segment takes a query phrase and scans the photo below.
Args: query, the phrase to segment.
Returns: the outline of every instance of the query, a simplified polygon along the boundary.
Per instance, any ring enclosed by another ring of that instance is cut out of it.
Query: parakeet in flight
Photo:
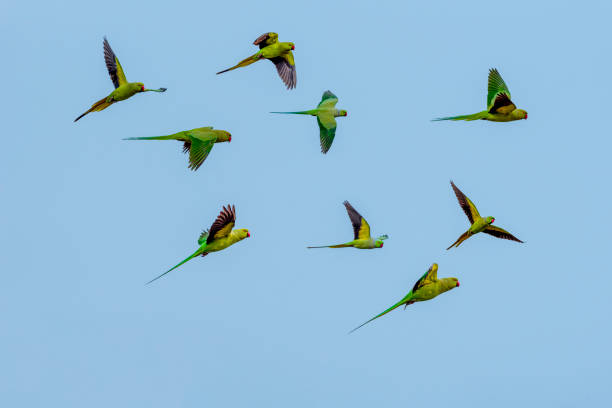
[[[124,140],[177,140],[183,142],[183,153],[189,152],[189,168],[195,171],[201,166],[207,157],[215,143],[226,142],[231,142],[231,134],[224,130],[214,130],[213,127],[204,127],[183,131],[166,136],[146,137],[135,137],[123,139]]]
[[[354,240],[343,244],[324,246],[311,246],[306,248],[336,248],[353,247],[359,249],[367,249],[382,248],[384,240],[388,239],[388,235],[382,235],[374,239],[370,236],[370,227],[366,220],[356,211],[348,201],[343,201],[354,230]]]
[[[516,241],[522,243],[522,241],[515,237],[507,231],[499,227],[491,225],[495,220],[495,218],[490,216],[485,218],[481,217],[476,207],[469,198],[460,191],[451,180],[451,184],[459,203],[469,220],[471,224],[470,228],[457,239],[447,250],[454,246],[458,247],[461,243],[476,233],[483,232],[498,238]]]
[[[435,262],[429,269],[415,284],[410,292],[398,302],[383,312],[377,315],[349,332],[349,334],[355,331],[370,322],[378,318],[403,305],[406,307],[416,302],[424,301],[432,299],[445,292],[460,286],[458,279],[453,277],[449,278],[444,278],[438,279],[437,274],[438,266]]]
[[[226,208],[224,205],[223,209],[210,228],[210,229],[202,232],[198,240],[199,248],[191,255],[169,270],[148,282],[148,284],[158,279],[192,259],[200,255],[204,257],[210,253],[222,250],[250,236],[248,229],[242,229],[232,230],[235,224],[236,218],[236,214],[235,207],[228,205]]]
[[[291,51],[296,49],[292,42],[278,42],[278,33],[269,32],[261,35],[252,44],[258,45],[260,49],[257,53],[243,60],[232,67],[216,73],[220,74],[237,68],[244,67],[263,59],[267,59],[274,63],[278,73],[288,89],[296,88],[297,80],[294,57]]]
[[[159,92],[165,92],[167,88],[151,89],[146,89],[143,83],[137,82],[128,82],[121,66],[106,37],[104,37],[103,46],[105,63],[115,89],[111,94],[104,98],[93,104],[92,107],[74,120],[74,123],[90,112],[101,111],[105,109],[116,102],[124,100],[129,98],[137,93],[150,91]]]
[[[508,122],[523,119],[527,119],[528,115],[526,111],[521,109],[517,109],[516,105],[512,102],[510,92],[504,81],[500,75],[497,69],[490,69],[488,79],[487,110],[470,115],[465,115],[450,117],[446,117],[433,119],[433,121],[450,120],[463,120],[470,121],[479,119],[500,122]]]
[[[323,93],[322,99],[316,109],[304,111],[286,112],[272,112],[270,113],[287,114],[300,114],[316,116],[318,125],[320,130],[320,138],[321,150],[323,154],[327,153],[331,146],[335,136],[337,124],[335,119],[336,117],[347,116],[347,110],[339,110],[335,108],[338,98],[329,90]]]

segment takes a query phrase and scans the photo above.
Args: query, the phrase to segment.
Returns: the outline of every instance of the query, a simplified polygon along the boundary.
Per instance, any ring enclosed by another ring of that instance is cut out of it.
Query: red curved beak
[[[141,89],[142,92],[146,91],[145,90],[145,86],[143,85]]]
[[[228,142],[231,142],[232,138],[230,134],[229,137]]]
[[[250,232],[247,232],[247,238],[250,237]]]
[[[295,46],[293,44],[292,46],[292,50],[295,50]]]
[[[528,114],[526,112],[525,119],[529,118],[528,117]]]
[[[459,281],[457,281],[457,283],[456,287],[459,287],[460,285]]]
[[[384,243],[381,243],[381,249],[384,245]]]

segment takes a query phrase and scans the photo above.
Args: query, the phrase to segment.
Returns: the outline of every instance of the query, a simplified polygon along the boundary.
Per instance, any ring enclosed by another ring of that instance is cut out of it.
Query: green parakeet
[[[189,152],[189,168],[195,171],[201,166],[207,157],[215,143],[226,142],[231,142],[231,134],[224,130],[214,130],[213,127],[204,127],[183,131],[166,136],[146,137],[135,137],[123,139],[124,140],[177,140],[183,142],[183,153]]]
[[[159,92],[165,92],[167,88],[151,89],[146,89],[143,83],[137,82],[127,82],[124,72],[115,54],[111,48],[106,37],[104,37],[103,46],[105,63],[110,76],[115,88],[113,92],[106,97],[93,104],[92,107],[74,120],[74,123],[90,112],[101,111],[105,109],[116,102],[127,99],[138,93],[150,91]]]
[[[300,114],[316,116],[318,125],[320,130],[320,138],[321,150],[323,154],[327,153],[331,146],[335,136],[337,124],[335,118],[347,116],[347,110],[338,110],[335,107],[339,99],[329,90],[323,93],[322,99],[316,109],[304,111],[286,112],[272,112],[270,113],[285,114]]]
[[[510,92],[504,81],[500,75],[497,69],[490,69],[488,79],[487,110],[470,115],[463,115],[459,116],[438,118],[432,121],[451,120],[463,120],[470,121],[479,119],[500,122],[508,122],[523,119],[527,119],[528,115],[526,111],[521,109],[517,109],[516,105],[512,102]]]
[[[278,33],[269,32],[261,35],[252,44],[258,45],[260,49],[257,53],[243,60],[232,67],[216,73],[219,74],[233,70],[237,68],[244,67],[263,59],[267,59],[274,63],[280,77],[286,85],[287,89],[291,89],[295,88],[297,81],[296,71],[294,57],[291,51],[296,49],[292,42],[278,42]]]
[[[416,302],[424,301],[432,299],[445,292],[460,286],[458,279],[453,277],[449,278],[444,278],[438,279],[437,274],[438,266],[435,262],[429,269],[415,284],[410,292],[398,302],[383,312],[377,315],[349,332],[350,334],[370,322],[378,318],[403,305],[406,307]]]
[[[343,244],[323,246],[310,246],[306,248],[338,248],[351,247],[359,249],[367,249],[382,248],[384,240],[388,239],[388,235],[382,235],[374,239],[370,236],[370,227],[366,220],[356,211],[348,201],[343,201],[354,230],[354,240]]]
[[[470,228],[455,241],[447,250],[454,246],[458,247],[461,243],[476,233],[483,232],[498,238],[516,241],[522,243],[522,241],[503,229],[492,225],[496,218],[490,216],[485,218],[481,217],[476,207],[469,198],[460,191],[451,180],[451,184],[459,203],[469,220],[471,224]]]
[[[235,224],[236,218],[236,214],[235,207],[228,205],[226,208],[224,205],[223,209],[210,228],[210,229],[202,232],[198,240],[199,248],[191,255],[167,271],[147,283],[148,284],[158,279],[192,259],[198,256],[205,256],[212,252],[216,252],[224,249],[250,236],[248,229],[242,229],[232,230]]]

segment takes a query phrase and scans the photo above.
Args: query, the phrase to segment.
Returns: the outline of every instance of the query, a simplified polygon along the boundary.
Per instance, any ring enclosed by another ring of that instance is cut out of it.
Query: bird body
[[[215,143],[227,142],[231,142],[231,134],[224,130],[217,130],[210,127],[199,128],[188,130],[165,136],[143,137],[137,137],[127,138],[123,140],[176,140],[184,142],[183,149],[185,153],[189,152],[189,168],[195,171],[201,166],[207,157]]]
[[[295,88],[297,80],[294,57],[292,52],[295,48],[294,44],[290,42],[278,42],[278,34],[270,32],[262,35],[252,43],[259,46],[260,50],[251,56],[244,59],[234,66],[216,73],[219,74],[250,65],[262,59],[267,59],[274,63],[278,73],[288,89]]]
[[[235,224],[236,216],[235,207],[228,205],[226,208],[224,205],[223,209],[209,230],[202,232],[198,240],[199,247],[195,252],[167,271],[148,282],[148,284],[158,279],[192,259],[198,256],[205,256],[210,253],[220,251],[250,236],[248,229],[240,229],[232,230]]]
[[[527,119],[528,115],[526,111],[521,109],[517,109],[516,105],[510,99],[511,96],[508,88],[497,69],[490,69],[489,74],[488,81],[487,110],[473,114],[439,118],[434,119],[433,121],[452,120],[464,120],[468,121],[477,120],[485,120],[497,122],[506,122],[524,119]]]
[[[150,91],[159,92],[165,92],[167,88],[151,89],[146,89],[143,83],[137,82],[128,82],[125,76],[124,72],[118,59],[111,48],[106,38],[104,38],[103,45],[104,54],[106,66],[115,88],[109,95],[93,104],[91,108],[76,118],[74,123],[89,113],[103,110],[116,102],[125,100],[138,93]]]
[[[382,235],[374,239],[370,236],[370,227],[366,220],[356,211],[348,201],[344,201],[344,204],[354,229],[354,240],[342,244],[318,246],[309,246],[308,249],[319,248],[340,248],[351,247],[359,249],[369,249],[382,248],[384,244],[383,241],[389,238],[387,235]]]
[[[317,107],[317,108],[311,110],[287,112],[272,112],[270,113],[285,114],[298,114],[316,116],[318,125],[320,130],[320,137],[321,151],[323,154],[327,153],[331,146],[335,136],[337,125],[335,118],[347,116],[347,110],[340,110],[335,107],[338,101],[338,97],[328,90],[323,94],[322,99]]]
[[[451,181],[451,185],[459,203],[471,224],[468,230],[461,235],[447,250],[453,247],[457,247],[464,241],[473,235],[478,233],[483,232],[496,237],[516,241],[521,243],[524,242],[515,237],[507,231],[499,227],[491,225],[495,220],[495,218],[490,216],[486,217],[481,217],[476,207],[470,199],[457,188],[455,184]]]
[[[406,307],[416,302],[426,301],[434,298],[441,294],[461,285],[459,283],[458,278],[444,278],[438,279],[437,274],[438,266],[435,262],[424,275],[416,282],[411,291],[398,302],[384,311],[352,330],[351,333],[372,321],[403,305]]]

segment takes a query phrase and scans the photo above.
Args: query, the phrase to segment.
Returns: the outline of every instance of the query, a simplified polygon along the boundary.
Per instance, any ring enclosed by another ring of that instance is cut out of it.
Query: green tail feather
[[[469,121],[483,119],[487,117],[488,113],[488,111],[484,111],[469,115],[464,115],[449,117],[445,117],[432,119],[432,121],[454,120],[464,120]]]
[[[348,334],[350,334],[367,324],[380,317],[399,307],[403,304],[407,304],[411,300],[412,292],[411,292],[407,295],[400,301],[383,312],[379,314],[367,321],[350,331]]]
[[[164,136],[144,137],[137,137],[125,138],[121,140],[171,140],[176,139],[176,136],[174,135],[170,135],[168,136]]]
[[[201,248],[195,252],[191,255],[167,271],[153,279],[146,283],[147,285],[160,278],[192,259],[202,254],[204,251],[203,252]]]
[[[316,110],[306,110],[308,111],[303,111],[285,112],[271,112],[269,113],[282,114],[300,114],[311,115],[315,115],[317,114]]]

